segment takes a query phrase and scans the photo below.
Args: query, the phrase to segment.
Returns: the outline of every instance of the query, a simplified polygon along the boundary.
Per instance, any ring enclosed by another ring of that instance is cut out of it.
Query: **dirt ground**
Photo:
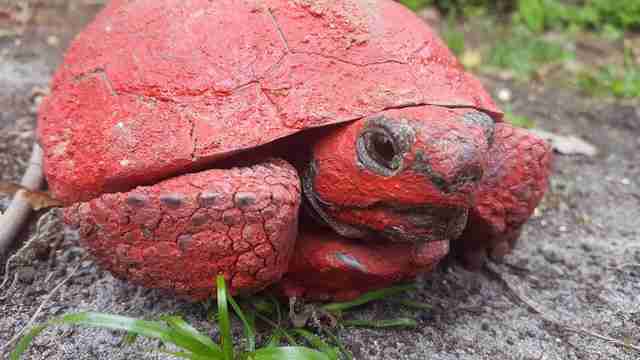
[[[501,265],[495,265],[502,278],[486,273],[470,273],[456,266],[429,275],[421,283],[423,289],[409,295],[414,299],[433,304],[435,310],[427,312],[400,307],[391,302],[379,302],[364,307],[353,315],[365,319],[407,316],[419,318],[420,326],[412,330],[340,329],[337,333],[357,359],[614,359],[626,360],[640,359],[639,353],[585,333],[590,332],[640,345],[640,155],[640,104],[631,102],[626,104],[586,98],[569,90],[482,78],[494,95],[507,88],[512,94],[511,105],[513,112],[531,117],[539,128],[559,134],[577,135],[597,146],[600,153],[594,157],[556,155],[551,187],[542,204],[526,228],[515,252]],[[0,289],[0,347],[4,346],[29,320],[45,300],[37,321],[71,311],[93,310],[147,318],[169,313],[180,313],[202,329],[208,329],[205,305],[178,301],[169,296],[132,286],[97,268],[71,235],[66,236],[55,212],[39,214],[41,229],[36,232],[36,217],[22,239],[35,238],[33,244],[10,266],[7,281]],[[0,16],[0,83],[0,180],[18,181],[25,167],[34,137],[36,103],[69,40],[100,6],[75,2],[73,6],[33,8],[26,24]],[[157,344],[139,339],[134,345],[123,345],[122,334],[110,331],[59,327],[47,331],[36,339],[26,359],[164,359],[168,357],[146,351]],[[48,293],[77,268],[72,277],[49,299]],[[6,210],[8,199],[0,194],[0,210]]]

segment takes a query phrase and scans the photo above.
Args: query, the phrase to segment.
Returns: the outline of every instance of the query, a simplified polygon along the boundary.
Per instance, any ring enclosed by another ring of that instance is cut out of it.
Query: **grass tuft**
[[[178,348],[176,352],[158,348],[154,351],[170,354],[183,359],[202,360],[235,360],[239,359],[266,360],[276,359],[283,360],[331,360],[338,359],[334,348],[312,337],[308,337],[310,344],[319,346],[318,350],[312,348],[299,346],[278,346],[280,336],[263,347],[256,350],[255,341],[255,331],[251,322],[227,290],[225,279],[219,275],[216,280],[217,287],[218,321],[221,337],[221,344],[216,343],[209,337],[201,333],[178,316],[164,316],[158,321],[149,321],[123,316],[90,312],[73,313],[54,318],[43,324],[36,325],[24,336],[20,340],[10,355],[10,360],[18,360],[27,350],[32,341],[49,326],[64,325],[73,325],[124,331],[128,333],[125,338],[131,341],[140,336],[160,340],[164,343],[173,345]],[[231,331],[229,304],[243,324],[245,337],[248,343],[247,351],[235,351]]]

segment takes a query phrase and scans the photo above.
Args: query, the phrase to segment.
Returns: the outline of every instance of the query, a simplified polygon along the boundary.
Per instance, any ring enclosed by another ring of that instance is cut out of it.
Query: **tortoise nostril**
[[[466,166],[456,173],[455,180],[454,178],[454,183],[462,185],[469,183],[477,183],[482,180],[484,172],[483,168],[478,164],[472,164]]]

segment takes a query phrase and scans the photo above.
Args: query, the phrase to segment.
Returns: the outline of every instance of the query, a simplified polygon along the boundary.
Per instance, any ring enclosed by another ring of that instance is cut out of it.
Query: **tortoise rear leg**
[[[151,186],[140,187],[124,193],[106,194],[96,199],[69,207],[65,212],[65,222],[78,228],[83,242],[101,265],[118,276],[148,287],[164,289],[195,299],[202,299],[213,295],[216,274],[224,274],[232,292],[254,292],[278,281],[286,270],[297,235],[298,211],[300,200],[300,185],[297,173],[293,167],[283,160],[271,160],[251,167],[209,170],[175,177]]]
[[[475,205],[470,211],[467,226],[459,239],[453,242],[453,254],[462,260],[463,264],[471,268],[480,268],[487,256],[501,258],[512,250],[520,234],[522,226],[531,215],[546,191],[550,171],[551,149],[547,143],[525,130],[503,123],[496,126],[493,144],[488,157],[489,164],[475,197]]]

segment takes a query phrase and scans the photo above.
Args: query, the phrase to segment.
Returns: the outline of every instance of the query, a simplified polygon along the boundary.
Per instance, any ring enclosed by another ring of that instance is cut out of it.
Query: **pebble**
[[[624,178],[620,180],[620,183],[624,185],[630,185],[631,183],[630,179],[626,178]]]
[[[497,96],[499,99],[500,100],[504,102],[510,102],[512,99],[512,93],[509,89],[505,88],[503,88],[499,90]]]
[[[581,243],[580,246],[585,252],[590,252],[594,249],[593,248],[590,244],[586,243]]]
[[[19,278],[21,282],[31,284],[34,280],[36,276],[36,271],[33,267],[29,266],[28,266],[21,268],[19,271]]]
[[[47,43],[49,46],[56,47],[60,44],[60,38],[54,35],[49,35],[47,38]]]
[[[550,263],[557,263],[562,262],[562,258],[558,253],[557,251],[550,249],[541,249],[541,252],[544,258]]]
[[[81,247],[73,246],[75,247],[71,247],[64,251],[60,258],[62,262],[70,263],[71,262],[76,258],[84,254],[86,252]]]

